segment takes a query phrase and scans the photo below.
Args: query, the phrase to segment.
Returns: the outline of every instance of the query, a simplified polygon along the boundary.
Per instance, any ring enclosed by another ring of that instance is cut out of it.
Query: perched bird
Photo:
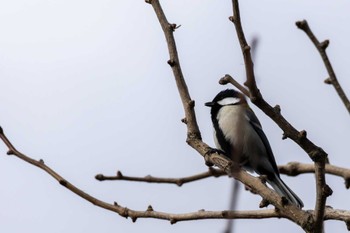
[[[254,113],[249,107],[247,102],[243,94],[231,89],[227,89],[217,94],[213,101],[205,104],[206,106],[211,107],[211,117],[214,129],[214,139],[217,149],[223,151],[226,156],[237,162],[245,169],[249,171],[253,171],[260,175],[266,175],[267,181],[278,194],[285,197],[300,208],[303,208],[303,202],[281,179],[271,147],[258,119]]]

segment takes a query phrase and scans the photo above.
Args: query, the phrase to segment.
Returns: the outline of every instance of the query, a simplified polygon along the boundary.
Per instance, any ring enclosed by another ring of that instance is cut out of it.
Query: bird
[[[284,182],[281,178],[278,169],[271,147],[267,138],[257,117],[249,106],[245,97],[242,93],[232,89],[227,89],[218,93],[212,101],[204,104],[211,108],[211,118],[214,130],[214,141],[217,149],[230,159],[239,163],[241,167],[250,172],[254,172],[265,177],[267,182],[280,196],[284,196],[289,202],[294,204],[301,209],[304,205],[302,201]]]

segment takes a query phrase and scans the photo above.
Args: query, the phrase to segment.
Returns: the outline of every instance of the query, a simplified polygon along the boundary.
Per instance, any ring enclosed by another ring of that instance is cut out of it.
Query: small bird
[[[250,108],[243,94],[232,89],[228,89],[218,93],[212,102],[205,103],[206,106],[211,107],[211,117],[214,129],[214,139],[217,149],[223,151],[225,155],[234,161],[237,161],[245,169],[251,172],[253,171],[260,175],[266,176],[267,181],[278,194],[287,198],[289,202],[293,203],[302,209],[304,203],[281,179],[271,147],[258,119],[254,113]]]

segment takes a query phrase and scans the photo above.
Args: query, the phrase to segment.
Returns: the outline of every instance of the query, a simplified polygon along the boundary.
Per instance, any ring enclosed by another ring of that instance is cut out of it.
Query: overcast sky
[[[202,157],[186,144],[186,127],[180,121],[184,114],[171,70],[166,62],[169,58],[163,33],[151,6],[142,1],[80,0],[14,0],[0,2],[0,124],[14,145],[22,152],[35,159],[41,159],[68,180],[90,194],[110,203],[117,202],[132,209],[145,210],[150,203],[159,212],[184,213],[200,210],[223,210],[229,207],[231,180],[225,177],[213,178],[184,185],[180,188],[174,185],[133,183],[121,181],[99,182],[93,178],[98,173],[113,175],[119,169],[126,175],[143,176],[150,174],[163,177],[178,177],[192,175],[207,170]],[[319,40],[330,39],[330,45],[327,51],[339,80],[348,96],[350,84],[349,53],[350,23],[350,4],[347,0],[331,1],[284,1],[272,0],[258,1],[241,1],[241,17],[248,42],[256,35],[260,39],[255,62],[256,75],[261,92],[271,105],[279,104],[285,117],[299,130],[305,129],[310,139],[328,153],[332,164],[349,167],[349,115],[332,87],[322,83],[327,74],[318,52],[306,35],[295,27],[296,20],[306,19]],[[178,223],[174,225],[162,220],[140,219],[135,223],[116,214],[96,207],[65,189],[44,172],[14,157],[6,156],[7,148],[0,142],[0,232],[13,233],[114,232],[223,232],[225,220],[208,220]],[[163,0],[162,4],[169,21],[181,25],[175,33],[182,68],[192,97],[196,102],[196,113],[204,141],[214,147],[209,110],[203,105],[224,88],[216,82],[227,72],[243,83],[245,75],[243,60],[233,25],[227,18],[232,14],[231,1],[195,0]],[[291,161],[310,162],[309,157],[291,140],[282,140],[282,131],[258,109],[253,106],[269,139],[278,164],[284,164]],[[285,219],[263,220],[235,220],[236,232],[279,232],[282,226],[284,233],[304,232],[297,226]],[[303,175],[298,177],[281,177],[304,201],[305,209],[314,208],[315,199],[314,175]],[[342,178],[327,176],[327,181],[334,191],[327,204],[340,209],[350,209],[349,191],[345,189]],[[241,189],[238,210],[257,209],[261,198]],[[345,223],[328,221],[326,225],[327,232],[347,232]]]

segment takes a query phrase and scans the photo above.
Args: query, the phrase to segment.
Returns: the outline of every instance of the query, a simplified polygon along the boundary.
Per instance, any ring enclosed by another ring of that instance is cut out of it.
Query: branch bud
[[[299,132],[298,136],[299,140],[305,139],[307,135],[307,132],[304,130],[303,130]]]
[[[7,155],[13,155],[14,153],[14,151],[10,149],[10,150],[7,151]]]
[[[172,67],[175,66],[176,62],[173,60],[171,59],[166,62]]]
[[[325,82],[323,83],[331,85],[332,83],[332,79],[329,77],[323,81]]]
[[[100,181],[103,181],[104,179],[104,175],[102,174],[98,174],[95,176],[95,180],[96,179]]]
[[[268,200],[264,199],[263,198],[259,205],[259,208],[263,208],[268,206],[270,204]]]
[[[277,105],[273,108],[276,113],[280,114],[281,113],[281,109],[280,105]]]
[[[180,27],[181,27],[181,25],[171,24],[169,24],[170,29],[174,32],[174,31]]]
[[[306,20],[301,20],[303,21],[298,21],[297,20],[296,25],[299,29],[304,30],[306,29],[308,25]]]
[[[333,192],[333,191],[327,184],[323,187],[323,191],[326,196],[327,197],[331,196]]]
[[[61,184],[63,186],[67,186],[67,181],[63,179],[61,179],[60,181],[59,179],[59,184]]]
[[[324,41],[320,43],[319,42],[319,47],[324,50],[328,47],[329,43],[329,40],[326,40]]]
[[[188,104],[190,108],[194,108],[195,106],[195,101],[194,100],[190,100],[188,103]]]
[[[282,140],[284,140],[288,138],[287,133],[284,132],[282,136]]]
[[[235,24],[236,22],[236,20],[234,16],[230,16],[228,19],[233,23]]]
[[[123,177],[123,173],[122,175],[121,171],[117,171],[117,176],[116,174],[117,178],[122,178]]]
[[[154,211],[153,207],[150,205],[148,206],[146,211],[150,211],[148,212]]]

